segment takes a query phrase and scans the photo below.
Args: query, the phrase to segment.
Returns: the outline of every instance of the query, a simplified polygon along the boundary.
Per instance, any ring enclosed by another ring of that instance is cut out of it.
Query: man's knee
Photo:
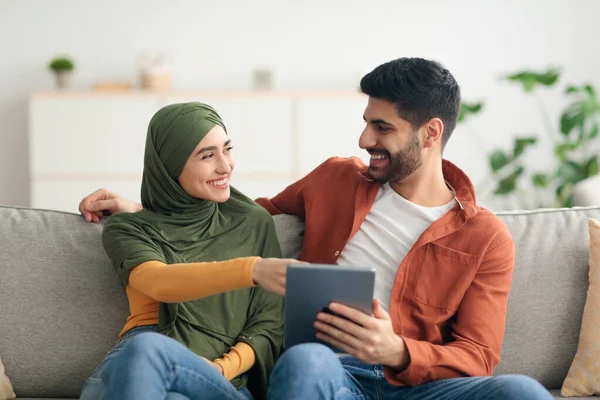
[[[296,371],[302,375],[315,375],[319,376],[329,371],[334,363],[338,363],[342,369],[338,358],[334,352],[329,348],[323,345],[310,343],[311,344],[302,344],[294,346],[284,352],[278,361],[276,368],[288,371]]]
[[[551,399],[553,398],[544,386],[534,379],[523,375],[501,375],[493,378],[495,383],[494,390],[497,394],[504,398],[537,399]]]

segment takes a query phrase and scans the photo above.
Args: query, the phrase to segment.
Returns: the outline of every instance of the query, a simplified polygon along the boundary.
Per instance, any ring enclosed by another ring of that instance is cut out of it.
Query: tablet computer
[[[357,309],[372,316],[372,306],[374,294],[375,269],[368,267],[354,267],[320,264],[289,264],[287,270],[285,304],[284,339],[284,349],[302,343],[321,343],[331,348],[339,354],[341,351],[317,339],[314,324],[317,313],[322,311],[329,312],[328,307],[331,302],[337,302]]]

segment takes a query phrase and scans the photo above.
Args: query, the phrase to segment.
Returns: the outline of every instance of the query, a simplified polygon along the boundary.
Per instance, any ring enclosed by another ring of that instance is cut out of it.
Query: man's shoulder
[[[508,241],[512,242],[512,235],[503,220],[493,212],[483,207],[478,206],[476,215],[470,219],[469,226],[473,234],[485,239],[489,242],[489,247],[494,247]]]
[[[331,157],[325,161],[310,173],[316,177],[345,176],[354,176],[358,177],[367,171],[368,167],[364,164],[362,160],[357,157]]]

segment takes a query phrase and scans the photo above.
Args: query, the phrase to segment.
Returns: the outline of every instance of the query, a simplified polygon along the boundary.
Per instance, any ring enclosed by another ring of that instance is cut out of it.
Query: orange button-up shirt
[[[443,164],[444,177],[455,193],[457,205],[423,232],[398,267],[390,300],[390,312],[394,330],[405,342],[410,358],[409,366],[401,371],[386,366],[384,370],[388,382],[399,385],[416,385],[442,379],[471,376],[489,376],[499,361],[505,326],[505,319],[514,263],[514,247],[512,237],[503,222],[491,212],[477,206],[473,185],[469,179],[458,167],[444,159]],[[372,206],[380,186],[367,177],[368,168],[358,159],[332,158],[272,199],[262,198],[256,201],[272,214],[286,213],[305,218],[305,233],[301,261],[334,264],[348,241],[358,230]]]

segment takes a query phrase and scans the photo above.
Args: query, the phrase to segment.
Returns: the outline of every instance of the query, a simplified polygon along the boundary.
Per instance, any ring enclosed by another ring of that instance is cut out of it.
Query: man
[[[318,344],[297,345],[287,350],[279,360],[271,377],[270,398],[301,399],[466,399],[470,398],[503,399],[552,399],[551,395],[536,381],[522,376],[489,377],[499,361],[514,260],[513,239],[504,224],[492,213],[477,206],[472,182],[458,167],[443,159],[443,150],[456,125],[460,107],[460,89],[451,73],[436,62],[415,58],[401,58],[379,66],[360,81],[361,91],[370,97],[364,115],[366,125],[358,144],[371,155],[370,165],[366,166],[356,159],[332,158],[272,199],[261,198],[256,201],[272,214],[295,214],[305,219],[306,229],[301,260],[314,263],[373,265],[377,268],[376,293],[373,317],[335,303],[329,308],[344,318],[319,313],[315,322],[319,338],[343,350],[350,356],[339,357],[326,347]],[[87,220],[97,220],[102,210],[110,212],[136,211],[140,206],[105,191],[99,191],[84,199],[79,206]]]

